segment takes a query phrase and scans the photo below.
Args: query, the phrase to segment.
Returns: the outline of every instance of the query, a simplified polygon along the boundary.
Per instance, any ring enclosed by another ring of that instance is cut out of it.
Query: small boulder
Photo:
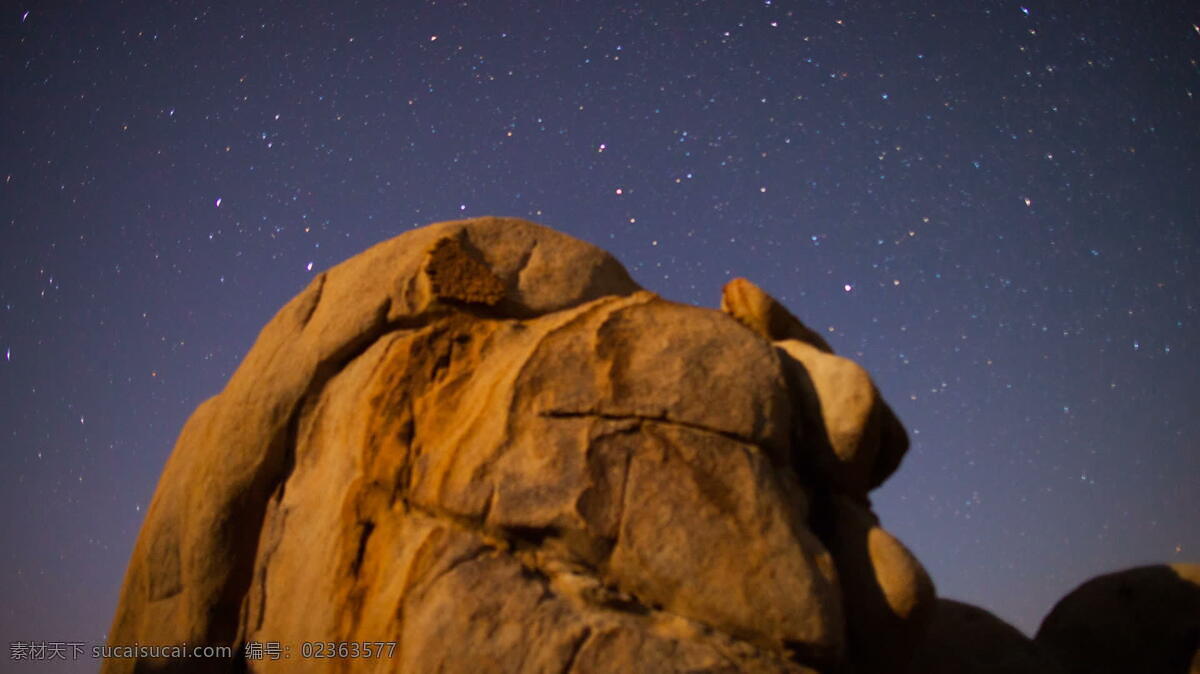
[[[811,345],[823,352],[832,354],[833,350],[820,334],[814,331],[802,322],[781,303],[749,280],[742,278],[735,278],[726,284],[722,292],[721,309],[752,330],[769,341],[778,341],[791,339],[798,340]]]
[[[898,467],[908,448],[907,434],[862,367],[852,360],[828,353],[808,343],[794,339],[775,342],[785,367],[798,421],[794,422],[796,437],[794,445],[807,453],[800,457],[801,464],[815,469],[835,490],[861,496],[883,483]]]
[[[936,597],[933,584],[924,568],[902,543],[882,528],[873,512],[845,496],[835,495],[833,499],[833,532],[830,548],[836,563],[846,609],[849,658],[861,672],[879,672],[902,669],[923,637],[936,608]]]

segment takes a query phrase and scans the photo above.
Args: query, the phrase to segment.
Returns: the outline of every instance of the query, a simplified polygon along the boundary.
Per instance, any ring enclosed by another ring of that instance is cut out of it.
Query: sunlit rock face
[[[291,668],[412,672],[902,672],[934,614],[934,587],[915,556],[881,527],[866,495],[898,467],[908,445],[905,431],[862,368],[842,356],[770,296],[741,278],[725,286],[721,312],[670,302],[639,288],[614,258],[589,244],[521,219],[485,218],[431,225],[383,243],[320,275],[269,323],[223,392],[200,406],[184,428],[161,479],[129,568],[109,643],[229,645],[233,660],[108,659],[105,671],[261,671]],[[345,642],[338,658],[315,655]]]

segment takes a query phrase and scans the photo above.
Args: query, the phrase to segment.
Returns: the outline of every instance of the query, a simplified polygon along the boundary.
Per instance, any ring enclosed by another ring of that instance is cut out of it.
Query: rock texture
[[[934,600],[933,585],[915,558],[879,526],[865,494],[894,471],[908,445],[904,431],[861,368],[840,356],[771,297],[742,279],[726,287],[722,312],[675,304],[640,289],[610,255],[587,244],[523,220],[484,218],[433,225],[385,242],[319,276],[269,323],[224,391],[199,407],[186,425],[162,476],[130,564],[110,638],[112,644],[213,644],[239,649],[234,661],[108,660],[104,671],[267,671],[302,663],[307,669],[469,672],[817,672],[868,671],[906,659],[921,636]],[[304,642],[397,642],[392,656],[370,660],[303,658]],[[290,658],[258,660],[246,644],[280,643]]]
[[[980,609],[937,599],[929,574],[873,513],[868,493],[895,472],[908,448],[907,434],[865,371],[751,282],[737,278],[725,287],[720,312],[672,303],[640,288],[610,255],[590,245],[524,220],[485,218],[432,225],[387,241],[320,275],[270,321],[223,392],[201,405],[185,425],[159,483],[131,560],[110,636],[113,646],[225,645],[236,652],[234,659],[109,659],[105,672],[352,670],[411,672],[782,672],[842,674],[885,672],[1056,672],[1045,654],[1060,658],[1067,672],[1174,672],[1195,654],[1197,566],[1139,570],[1087,583],[1056,607],[1034,643]],[[385,642],[395,647],[363,657],[362,642]],[[315,657],[317,643],[339,649],[342,657]],[[256,656],[275,643],[279,659]]]
[[[235,657],[185,661],[146,657],[104,661],[103,672],[247,672],[372,669],[387,672],[687,672],[988,674],[1144,672],[1200,674],[1200,564],[1146,567],[1093,579],[1059,602],[1033,641],[981,608],[938,598],[927,572],[871,511],[869,492],[893,474],[908,448],[906,432],[865,372],[753,283],[738,278],[726,285],[719,312],[676,304],[641,289],[610,254],[539,225],[508,217],[433,224],[380,244],[320,275],[270,321],[223,392],[198,407],[180,434],[137,540],[109,639],[111,645],[228,645]],[[365,657],[362,642],[395,644]]]
[[[1135,672],[1150,674],[1200,674],[1200,564],[1170,564],[1135,568],[1094,578],[1074,590],[1057,603],[1043,622],[1035,638],[1036,644],[1062,662],[1067,673],[1101,674]]]

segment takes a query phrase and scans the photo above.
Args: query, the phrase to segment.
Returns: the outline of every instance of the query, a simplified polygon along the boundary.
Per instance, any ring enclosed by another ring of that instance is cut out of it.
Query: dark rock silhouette
[[[1058,602],[1044,620],[1035,638],[1035,643],[1063,663],[1067,674],[1104,674],[1134,671],[1145,674],[1200,674],[1200,564],[1174,564],[1140,567],[1101,576],[1087,581]]]

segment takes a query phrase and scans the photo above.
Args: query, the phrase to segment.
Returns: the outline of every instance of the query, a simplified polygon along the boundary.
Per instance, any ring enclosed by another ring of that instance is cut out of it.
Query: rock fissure
[[[666,414],[660,415],[652,415],[618,412],[603,412],[592,410],[569,410],[555,409],[541,411],[538,415],[549,418],[590,418],[614,421],[635,421],[641,423],[650,423],[674,426],[704,433],[713,434],[752,448],[757,452],[765,453],[758,440],[735,433],[705,426],[700,424],[669,418]]]
[[[571,674],[578,659],[580,653],[592,635],[592,627],[584,627],[579,636],[571,644],[569,648],[569,654],[559,674]]]
[[[793,656],[787,651],[795,651],[795,644],[773,651],[743,636],[689,616],[678,614],[660,605],[646,602],[607,579],[601,578],[596,569],[576,561],[564,565],[560,559],[554,564],[547,564],[538,559],[539,539],[544,540],[550,533],[540,530],[531,533],[521,528],[488,527],[473,519],[426,506],[410,504],[410,508],[426,517],[478,535],[478,542],[470,551],[455,558],[434,576],[422,580],[422,586],[429,587],[458,567],[476,560],[488,553],[506,555],[521,566],[528,577],[536,579],[542,584],[544,592],[554,596],[562,596],[554,590],[555,581],[565,576],[585,577],[594,591],[577,594],[577,598],[596,610],[606,610],[644,619],[665,618],[684,621],[739,645],[757,652],[774,652],[780,656],[806,666],[821,665],[820,658],[808,662],[802,656]]]
[[[519,286],[521,277],[529,266],[535,251],[538,245],[538,241],[534,240],[532,244],[521,256],[514,274],[517,281],[517,285]]]
[[[316,288],[313,292],[314,296],[306,310],[300,318],[301,331],[307,326],[320,303],[324,290],[327,277],[327,272],[322,272],[314,280],[316,284]]]
[[[359,536],[356,553],[351,565],[351,572],[353,576],[358,577],[360,573],[362,564],[365,556],[368,543],[375,526],[373,520],[367,519],[360,524],[361,530]]]

